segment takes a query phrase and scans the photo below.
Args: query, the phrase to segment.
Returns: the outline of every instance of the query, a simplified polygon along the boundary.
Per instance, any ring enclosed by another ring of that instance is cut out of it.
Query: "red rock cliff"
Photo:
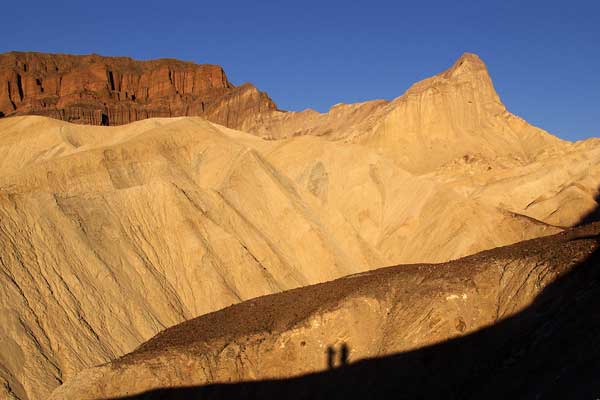
[[[276,105],[265,93],[258,91],[251,83],[237,87],[231,84],[220,66],[207,64],[198,64],[170,59],[139,61],[124,57],[105,57],[93,54],[82,56],[56,54],[11,52],[0,55],[0,117],[27,114],[43,115],[76,123],[99,125],[118,125],[152,117],[203,116],[212,121],[234,128],[239,127],[246,118],[265,111],[276,109]]]

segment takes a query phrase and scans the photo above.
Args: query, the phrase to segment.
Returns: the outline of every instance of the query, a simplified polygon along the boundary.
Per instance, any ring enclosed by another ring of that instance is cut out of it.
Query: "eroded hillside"
[[[337,107],[328,114],[308,118],[296,113],[269,112],[245,127],[253,133],[234,130],[199,117],[153,118],[117,127],[82,126],[40,116],[18,116],[0,119],[0,284],[0,393],[22,400],[44,399],[59,385],[72,379],[79,370],[120,357],[169,326],[252,298],[314,284],[389,265],[444,262],[500,246],[555,233],[589,218],[596,206],[600,176],[600,147],[595,139],[577,143],[564,142],[508,114],[497,97],[483,63],[474,55],[465,55],[448,71],[416,85],[395,101]],[[420,346],[430,343],[427,334],[420,331],[414,338]],[[387,144],[375,145],[371,139],[384,137]]]

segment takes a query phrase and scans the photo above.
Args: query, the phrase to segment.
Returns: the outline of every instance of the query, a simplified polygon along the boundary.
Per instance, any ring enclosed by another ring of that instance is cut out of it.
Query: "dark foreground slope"
[[[85,371],[58,389],[51,398],[191,399],[256,398],[303,399],[330,398],[571,398],[594,399],[600,396],[600,281],[599,242],[600,224],[596,223],[556,235],[488,251],[447,264],[398,266],[252,300],[195,319],[166,330],[128,355],[110,364]],[[326,371],[301,374],[318,368]]]

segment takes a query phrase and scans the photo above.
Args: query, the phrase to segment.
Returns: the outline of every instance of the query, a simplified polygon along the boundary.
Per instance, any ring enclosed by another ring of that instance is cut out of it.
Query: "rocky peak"
[[[478,55],[471,53],[466,52],[456,61],[450,69],[446,71],[447,77],[453,77],[458,76],[463,74],[484,73],[489,75],[487,68],[484,62],[480,59]]]
[[[410,87],[406,94],[418,94],[433,88],[444,90],[452,86],[460,92],[468,91],[477,94],[478,101],[500,103],[500,99],[495,90],[489,73],[485,64],[477,55],[470,53],[464,53],[450,68],[437,75],[431,77],[418,82]]]

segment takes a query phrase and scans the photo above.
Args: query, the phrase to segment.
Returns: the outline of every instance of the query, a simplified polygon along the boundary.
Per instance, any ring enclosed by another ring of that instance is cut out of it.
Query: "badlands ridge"
[[[23,400],[52,399],[119,397],[166,386],[183,386],[252,379],[282,378],[323,370],[325,346],[349,342],[350,361],[414,350],[503,321],[527,307],[552,280],[592,256],[594,239],[568,240],[577,231],[561,232],[597,217],[600,176],[600,139],[565,142],[508,112],[496,93],[484,63],[475,55],[465,53],[450,69],[416,84],[395,100],[336,106],[323,115],[314,111],[284,112],[251,85],[233,88],[219,68],[165,60],[141,63],[126,59],[10,53],[0,56],[0,71],[16,84],[0,100],[5,118],[0,118],[0,346],[0,397]],[[442,265],[402,266],[347,278],[317,287],[312,285],[390,265],[446,262],[501,246],[553,234],[560,235]],[[399,322],[388,321],[387,311],[403,309]],[[123,358],[157,333],[188,320],[193,320],[166,331]],[[306,286],[274,297],[246,300]],[[332,325],[319,324],[335,309]],[[194,319],[237,303],[242,305]],[[554,248],[566,257],[549,257]],[[183,117],[140,119],[154,115]],[[113,364],[78,372],[117,359]],[[153,113],[166,105],[169,114]],[[367,339],[364,330],[379,328]]]
[[[183,323],[164,331],[129,354],[113,362],[84,371],[55,391],[49,399],[251,399],[264,398],[306,399],[423,398],[480,399],[533,398],[537,399],[592,398],[600,391],[600,347],[596,339],[600,329],[597,301],[600,291],[600,223],[575,230],[487,251],[449,263],[390,267],[248,301]]]

